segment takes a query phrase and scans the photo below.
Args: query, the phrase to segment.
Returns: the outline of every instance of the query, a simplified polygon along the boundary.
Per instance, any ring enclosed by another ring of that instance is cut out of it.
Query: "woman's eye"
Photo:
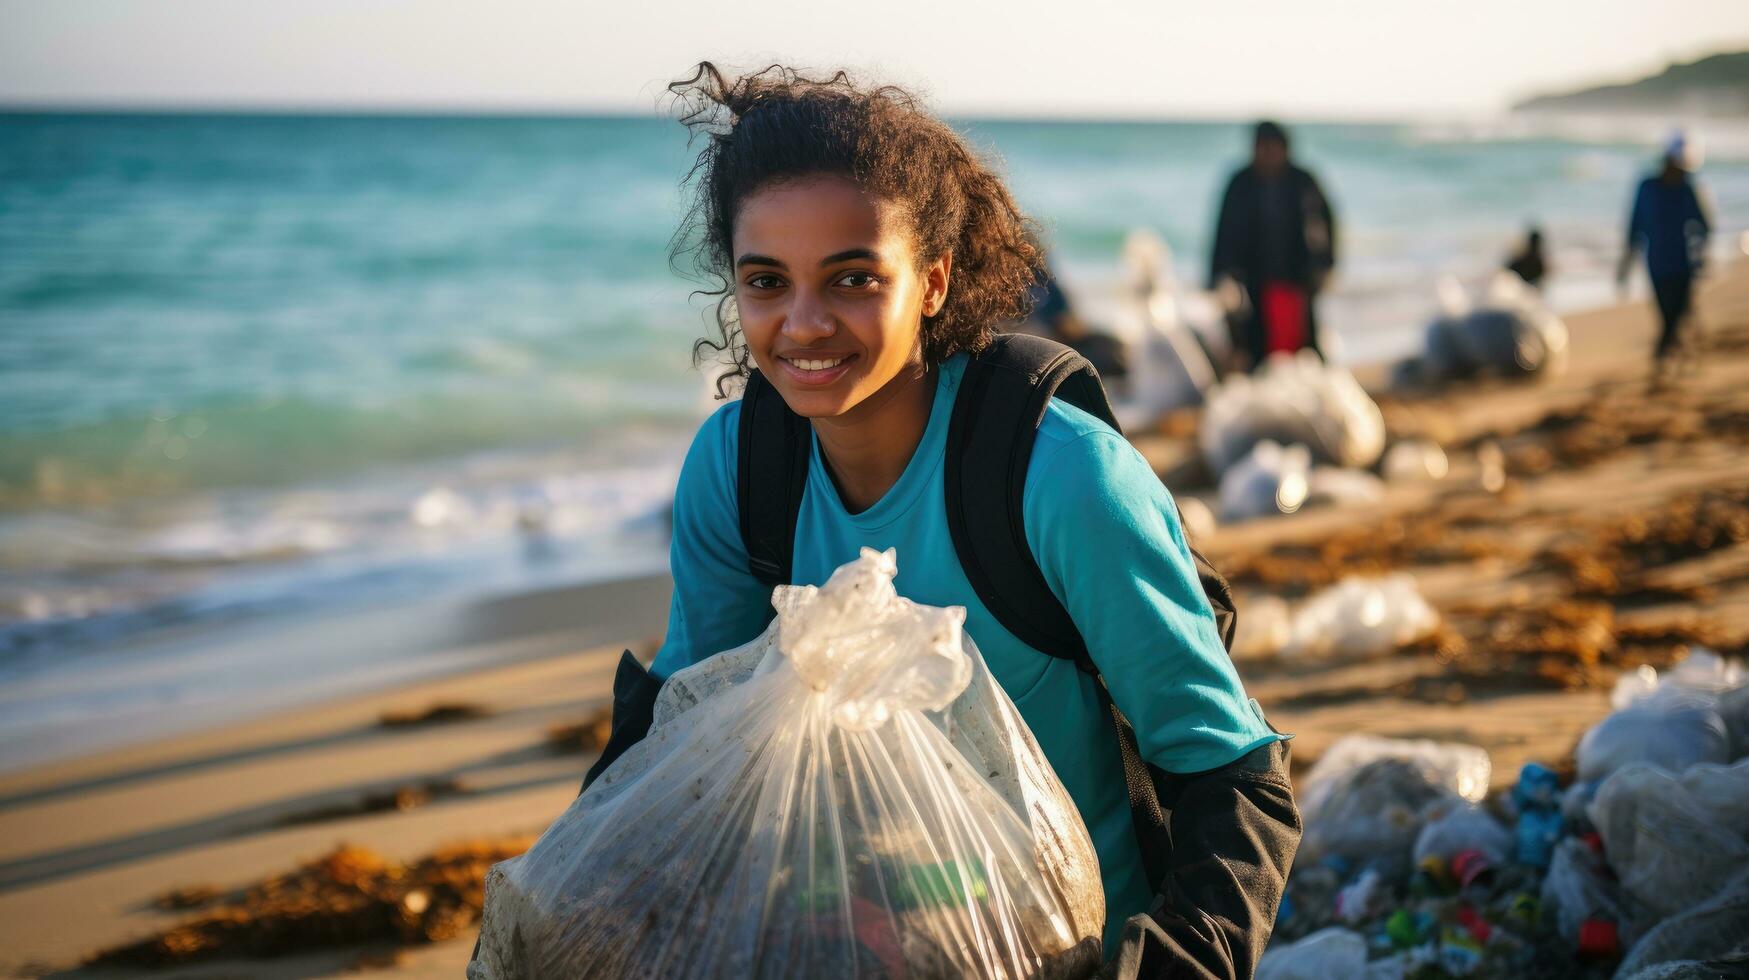
[[[872,284],[876,281],[874,276],[869,273],[861,271],[854,271],[845,274],[837,280],[837,284],[843,286],[851,288],[864,288]]]
[[[782,284],[781,279],[773,274],[761,273],[748,278],[745,283],[752,289],[766,290],[780,288]]]

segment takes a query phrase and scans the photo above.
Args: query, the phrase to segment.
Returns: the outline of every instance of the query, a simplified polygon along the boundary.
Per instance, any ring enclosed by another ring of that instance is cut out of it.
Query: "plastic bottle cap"
[[[1492,925],[1479,915],[1474,908],[1466,904],[1459,907],[1456,914],[1457,919],[1478,942],[1486,943],[1492,934]]]
[[[1459,884],[1466,887],[1483,875],[1493,870],[1493,863],[1485,853],[1475,848],[1456,852],[1451,858],[1451,869]]]
[[[1582,957],[1611,958],[1619,956],[1621,952],[1618,931],[1615,923],[1606,920],[1587,918],[1580,923],[1577,940],[1578,952]]]

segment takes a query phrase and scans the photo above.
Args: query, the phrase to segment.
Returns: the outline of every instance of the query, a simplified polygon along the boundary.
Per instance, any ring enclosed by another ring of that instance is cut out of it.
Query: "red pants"
[[[1264,337],[1265,353],[1294,352],[1308,345],[1307,326],[1307,295],[1304,289],[1295,284],[1279,282],[1264,283],[1259,304]]]

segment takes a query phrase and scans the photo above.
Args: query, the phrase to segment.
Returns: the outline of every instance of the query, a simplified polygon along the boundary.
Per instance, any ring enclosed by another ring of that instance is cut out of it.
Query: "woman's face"
[[[922,270],[908,222],[896,207],[867,195],[847,179],[819,177],[773,184],[746,197],[735,219],[732,244],[736,300],[742,333],[756,365],[796,414],[813,419],[863,416],[884,402],[877,394],[899,388],[916,378],[921,362],[921,318],[937,313],[946,297],[950,259],[945,255]]]

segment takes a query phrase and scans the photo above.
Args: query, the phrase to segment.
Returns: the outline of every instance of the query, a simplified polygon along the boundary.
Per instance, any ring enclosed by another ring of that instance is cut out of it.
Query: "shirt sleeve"
[[[1050,446],[1041,443],[1029,467],[1024,505],[1028,541],[1050,587],[1074,620],[1119,709],[1134,725],[1143,757],[1168,772],[1187,774],[1214,769],[1280,737],[1267,727],[1255,702],[1248,699],[1218,633],[1211,609],[1202,591],[1172,497],[1138,452],[1122,437],[1103,427]]]
[[[681,468],[674,501],[670,567],[674,584],[666,635],[652,666],[652,673],[663,679],[714,654],[753,640],[771,619],[770,590],[752,574],[740,532],[735,477],[739,406],[737,401],[718,410],[699,430]]]

